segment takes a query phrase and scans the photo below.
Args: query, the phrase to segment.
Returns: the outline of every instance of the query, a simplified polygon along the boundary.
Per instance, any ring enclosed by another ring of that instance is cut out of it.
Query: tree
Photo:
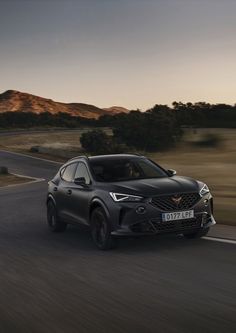
[[[175,144],[181,136],[182,132],[176,118],[175,112],[166,106],[156,106],[144,113],[138,112],[133,112],[122,117],[115,125],[113,129],[114,137],[121,142],[124,142],[128,146],[147,151],[157,151],[164,150]]]

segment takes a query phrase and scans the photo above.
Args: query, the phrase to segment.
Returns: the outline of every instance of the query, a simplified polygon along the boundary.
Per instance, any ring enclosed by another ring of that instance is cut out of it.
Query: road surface
[[[76,332],[113,333],[192,332],[236,332],[236,245],[204,240],[188,240],[174,237],[121,240],[119,248],[113,251],[103,252],[95,248],[86,229],[71,226],[64,234],[54,234],[49,232],[46,225],[45,211],[46,181],[43,182],[0,189],[0,332],[44,333],[72,333]],[[54,174],[59,165],[19,155],[0,151],[0,165],[8,166],[10,171],[30,176],[48,179]]]

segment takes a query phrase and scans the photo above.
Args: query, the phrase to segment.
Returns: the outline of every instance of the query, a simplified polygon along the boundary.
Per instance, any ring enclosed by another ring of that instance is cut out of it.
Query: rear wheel
[[[67,224],[59,219],[59,217],[58,217],[55,205],[52,200],[50,200],[47,205],[47,219],[48,225],[51,231],[56,232],[62,232],[66,230]]]
[[[210,228],[204,228],[206,229],[202,229],[196,232],[187,234],[184,234],[185,237],[189,239],[200,238],[206,236]]]
[[[97,207],[92,211],[91,218],[91,230],[92,238],[97,247],[102,250],[108,250],[115,247],[115,239],[112,237],[111,232],[111,227],[109,223],[108,219],[104,211],[101,207]]]

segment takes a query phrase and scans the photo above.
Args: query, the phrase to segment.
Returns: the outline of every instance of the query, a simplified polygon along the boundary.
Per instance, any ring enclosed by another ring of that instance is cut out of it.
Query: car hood
[[[109,190],[112,192],[122,193],[129,194],[134,194],[144,196],[144,197],[165,194],[169,194],[189,192],[199,192],[199,182],[191,178],[179,176],[172,176],[172,177],[145,179],[112,183],[109,184]]]

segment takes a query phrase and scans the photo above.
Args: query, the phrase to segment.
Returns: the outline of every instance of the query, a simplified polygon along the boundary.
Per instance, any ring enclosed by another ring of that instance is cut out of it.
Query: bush
[[[82,134],[80,138],[80,141],[81,145],[85,151],[96,154],[106,154],[117,153],[121,153],[123,149],[121,145],[117,144],[113,138],[105,133],[104,131],[100,130],[94,130]]]
[[[7,175],[8,173],[8,168],[4,166],[0,166],[0,175]]]
[[[39,153],[39,146],[33,146],[30,148],[30,152],[35,153]]]
[[[202,147],[216,147],[220,146],[223,140],[221,136],[217,134],[213,133],[207,133],[209,134],[205,134],[200,140],[193,143],[194,145]]]

